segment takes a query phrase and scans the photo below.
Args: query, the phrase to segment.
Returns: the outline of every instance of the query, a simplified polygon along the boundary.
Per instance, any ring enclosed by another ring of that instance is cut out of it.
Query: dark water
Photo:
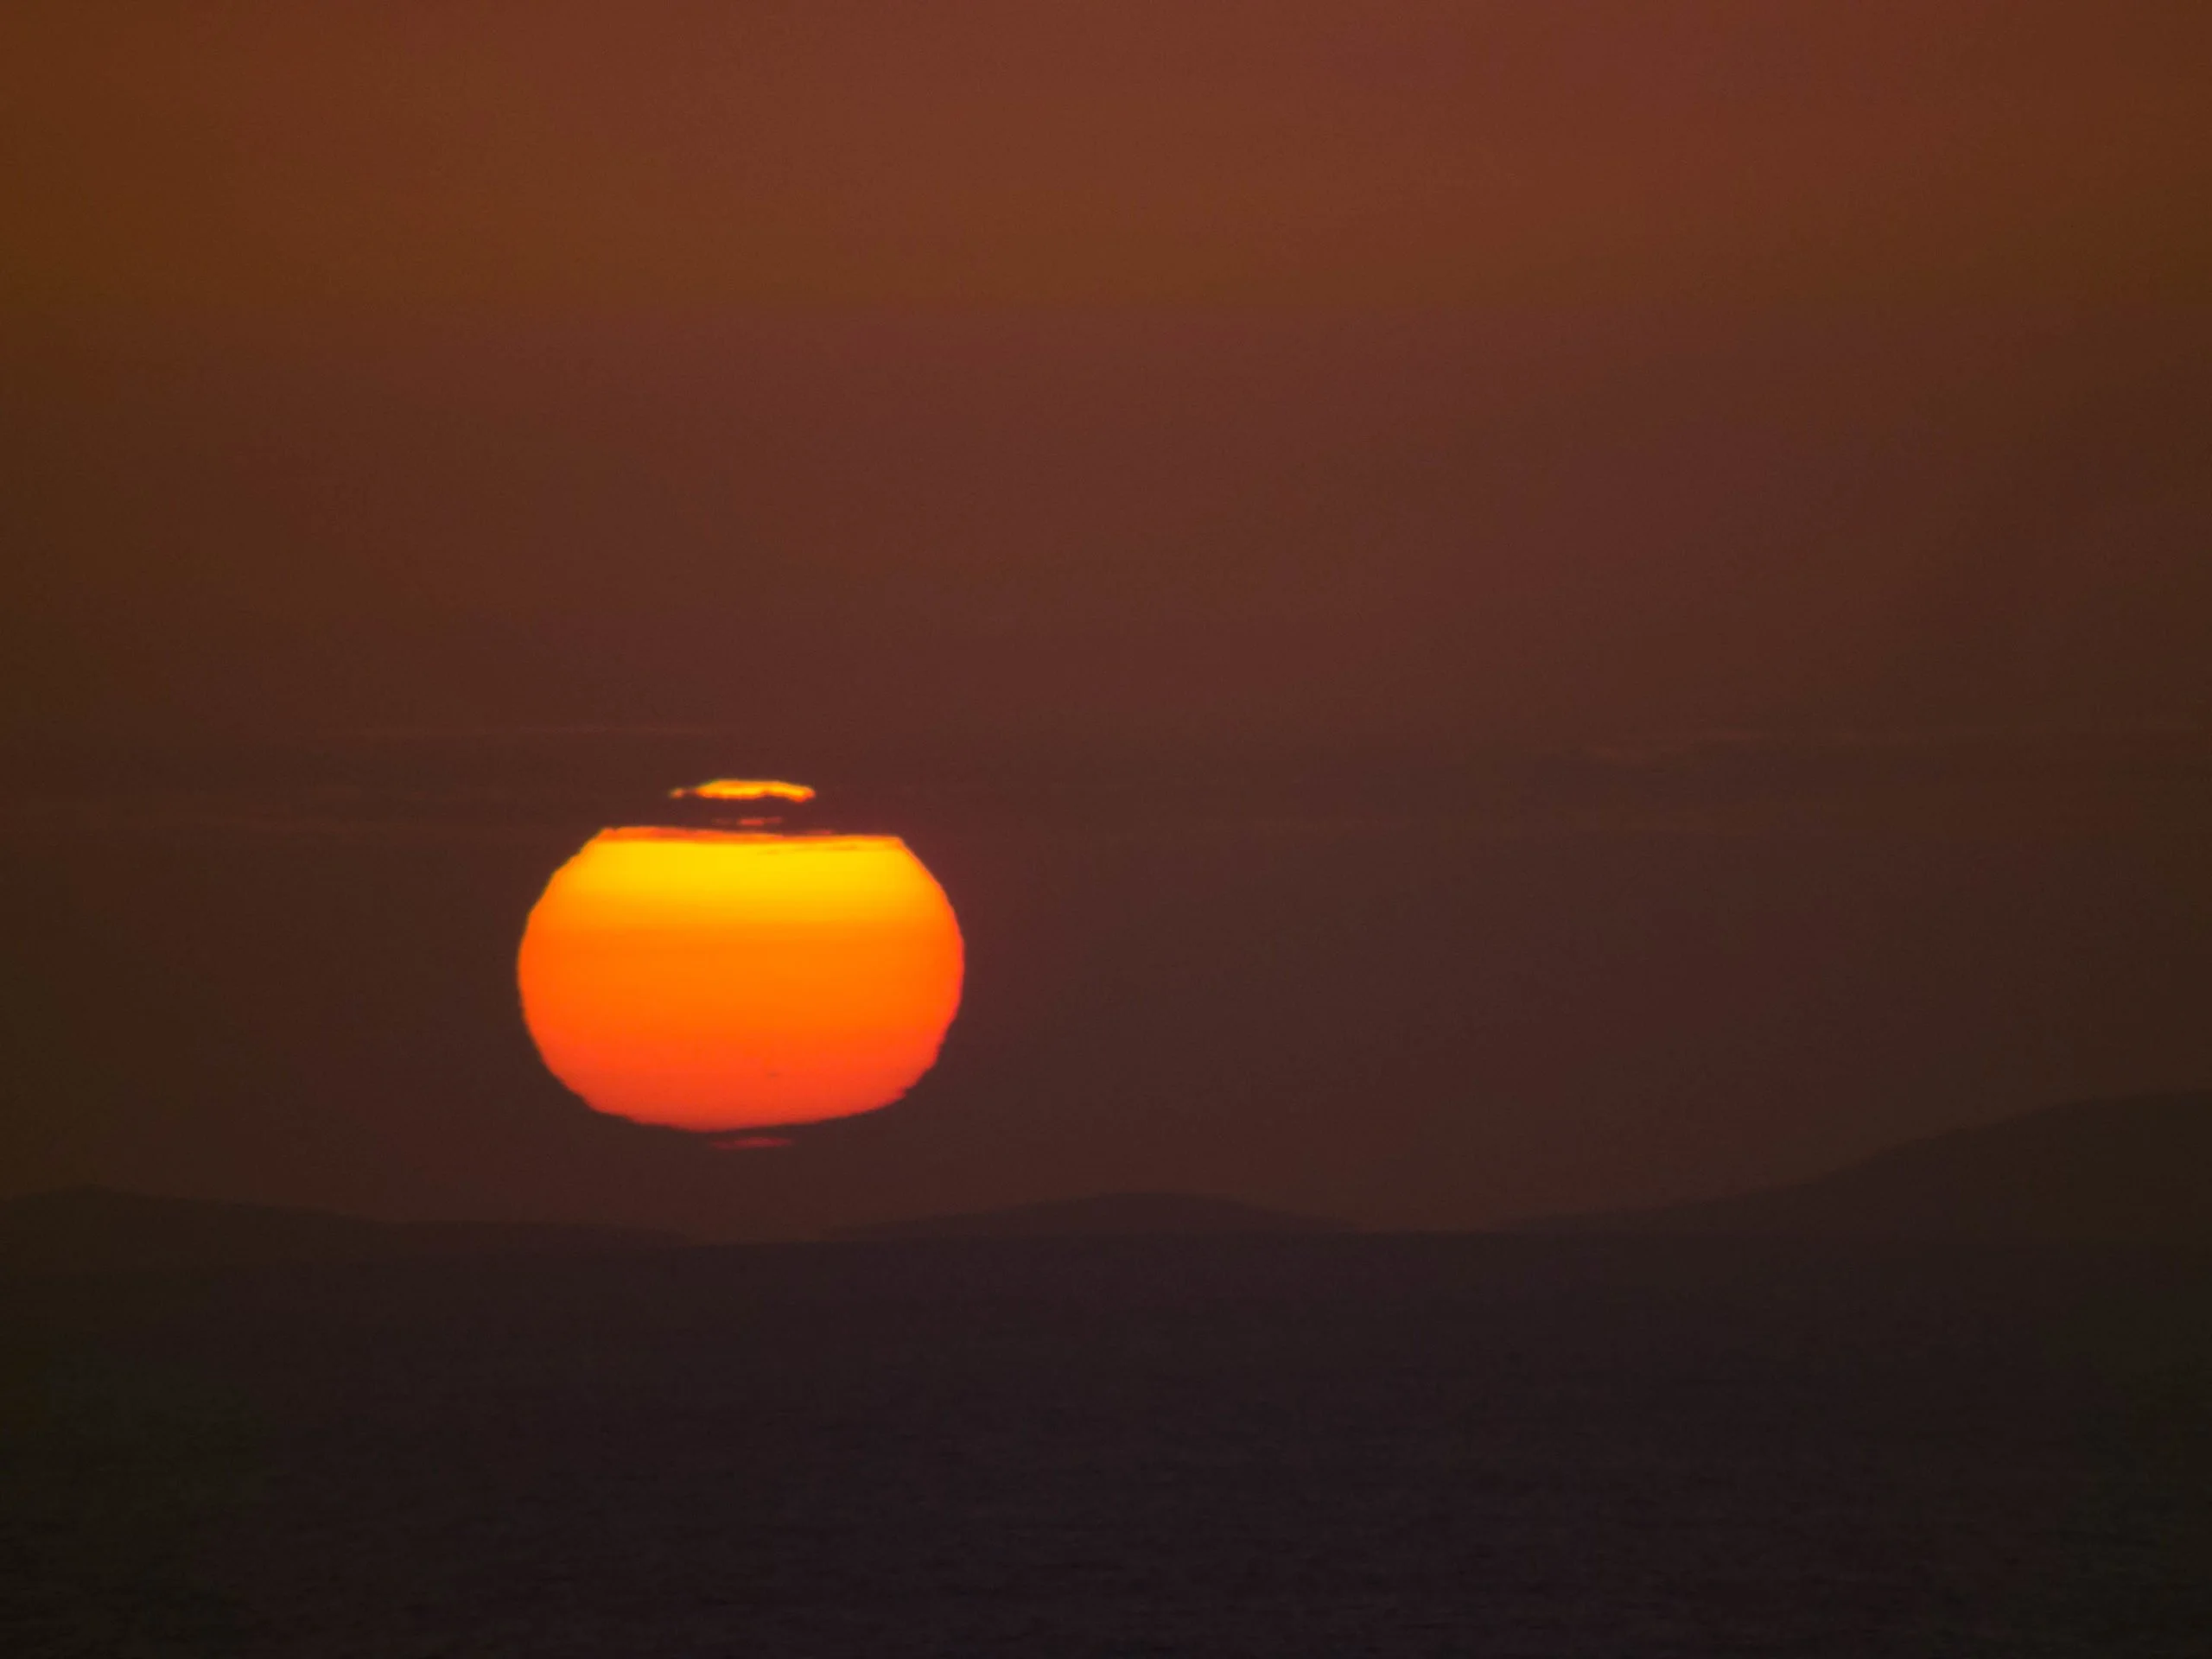
[[[486,1656],[832,1655],[2202,1656],[2212,1652],[2212,1262],[2078,1253],[1955,1258],[1695,1243],[1342,1237],[1314,1240],[756,1248],[577,1264],[486,1262],[0,1285],[8,1338],[0,1516],[0,1650],[10,1655]]]

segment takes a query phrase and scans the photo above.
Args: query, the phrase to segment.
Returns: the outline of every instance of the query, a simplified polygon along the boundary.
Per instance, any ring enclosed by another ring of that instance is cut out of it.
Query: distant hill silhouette
[[[1543,1219],[1521,1224],[1523,1232],[2083,1240],[2182,1243],[2212,1248],[2212,1091],[2073,1103],[1904,1144],[1827,1176],[1737,1196],[1639,1211]]]
[[[980,1238],[1314,1234],[1348,1230],[1344,1223],[1268,1210],[1224,1199],[1166,1193],[1122,1193],[844,1227],[833,1230],[830,1237],[850,1240],[877,1240],[973,1237]]]
[[[0,1273],[96,1272],[353,1262],[496,1254],[576,1255],[672,1247],[688,1243],[680,1235],[641,1230],[577,1225],[471,1224],[394,1224],[312,1210],[168,1198],[88,1187],[49,1192],[0,1201]]]

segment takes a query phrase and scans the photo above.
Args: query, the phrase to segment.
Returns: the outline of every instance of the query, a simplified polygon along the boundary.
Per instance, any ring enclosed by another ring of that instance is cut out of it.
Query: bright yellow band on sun
[[[943,890],[903,842],[892,836],[749,835],[663,828],[602,831],[556,874],[529,918],[518,965],[524,1017],[550,1069],[597,1110],[641,1121],[710,1132],[810,1122],[872,1109],[899,1098],[931,1066],[959,1002],[963,968],[962,936]]]
[[[815,798],[817,791],[809,786],[778,780],[722,779],[711,780],[695,786],[671,791],[671,798],[742,801],[775,798],[801,804]]]

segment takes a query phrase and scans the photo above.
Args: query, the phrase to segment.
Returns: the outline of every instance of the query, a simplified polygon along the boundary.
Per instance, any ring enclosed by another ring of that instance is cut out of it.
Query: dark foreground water
[[[2190,1656],[2212,1654],[2212,1262],[2072,1253],[1991,1257],[1457,1237],[1172,1243],[881,1245],[738,1249],[569,1264],[491,1262],[0,1284],[0,1650],[10,1655],[441,1656],[903,1655]]]

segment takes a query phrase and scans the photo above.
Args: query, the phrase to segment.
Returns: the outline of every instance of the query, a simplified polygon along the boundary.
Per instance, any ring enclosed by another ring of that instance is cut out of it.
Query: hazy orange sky
[[[2202,99],[2209,25],[2190,4],[1875,0],[1856,4],[1320,3],[791,3],[23,6],[6,28],[17,175],[10,195],[11,298],[23,310],[698,312],[753,305],[1438,304],[1686,300],[1700,305],[2196,302],[2207,275]]]
[[[261,1195],[648,1216],[767,1227],[1140,1179],[1431,1220],[1698,1186],[2055,1092],[2203,1081],[2202,734],[2212,723],[2211,11],[2200,3],[1519,4],[65,5],[34,0],[0,19],[0,532],[16,580],[0,622],[14,965],[47,986],[25,1037],[58,1103],[18,1123],[0,1183],[138,1167]],[[767,1174],[537,1135],[566,1103],[530,1061],[505,975],[530,899],[583,839],[718,772],[816,780],[858,830],[907,836],[973,926],[969,999],[939,1073],[896,1118]],[[72,1041],[111,1053],[107,1082],[72,1071]],[[283,1101],[345,1097],[303,1124]]]
[[[1901,726],[2202,719],[2211,238],[2212,157],[2201,96],[2212,23],[2195,4],[1634,5],[1552,5],[20,6],[9,11],[4,286],[7,511],[35,575],[8,653],[16,726],[477,724],[868,718],[995,729],[1644,733],[1790,722]]]

